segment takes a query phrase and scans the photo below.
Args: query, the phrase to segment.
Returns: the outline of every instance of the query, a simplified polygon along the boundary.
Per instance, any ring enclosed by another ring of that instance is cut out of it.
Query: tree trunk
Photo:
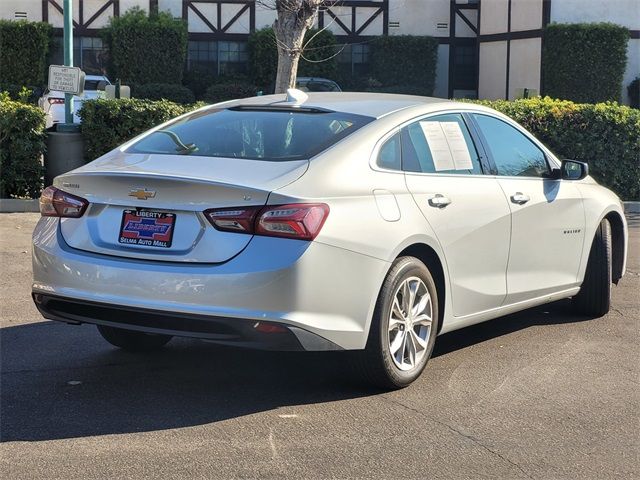
[[[277,2],[277,17],[273,26],[277,44],[278,54],[278,66],[274,93],[285,93],[287,88],[295,88],[298,66],[303,47],[304,36],[308,29],[312,27],[316,17],[320,0],[303,0],[293,9],[290,3],[284,2],[279,7]]]

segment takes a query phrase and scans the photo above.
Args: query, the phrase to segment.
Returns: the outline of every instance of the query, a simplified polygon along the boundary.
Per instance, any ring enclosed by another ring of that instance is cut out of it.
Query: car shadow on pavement
[[[200,425],[290,406],[299,406],[379,394],[379,390],[359,385],[353,375],[345,373],[345,352],[299,353],[264,352],[227,348],[196,340],[174,339],[164,350],[152,354],[138,355],[123,352],[109,346],[91,325],[70,326],[53,321],[5,328],[0,331],[1,378],[0,383],[0,441],[34,441],[162,430]],[[454,354],[456,350],[535,325],[566,323],[582,320],[569,313],[565,301],[513,315],[444,335],[439,338],[434,355]]]

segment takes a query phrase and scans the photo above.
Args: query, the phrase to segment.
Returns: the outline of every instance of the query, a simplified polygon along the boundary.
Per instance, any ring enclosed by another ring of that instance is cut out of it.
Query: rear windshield
[[[326,149],[374,119],[369,117],[336,112],[312,111],[305,110],[224,109],[200,111],[174,122],[162,130],[158,130],[130,146],[127,151],[131,153],[166,154],[179,154],[196,156],[225,157],[271,161],[281,161],[307,159]]]
[[[85,80],[84,86],[84,90],[98,90],[98,85],[99,87],[100,80]]]

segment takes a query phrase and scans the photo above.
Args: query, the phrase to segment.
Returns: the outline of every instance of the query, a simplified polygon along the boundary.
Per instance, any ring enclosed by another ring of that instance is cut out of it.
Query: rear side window
[[[426,118],[409,125],[402,130],[402,162],[404,171],[427,173],[460,174],[482,174],[479,156],[463,118],[461,114],[445,114]]]
[[[515,128],[503,121],[486,115],[473,114],[481,131],[485,138],[497,169],[498,175],[507,176],[542,177],[549,173],[549,169],[545,155],[531,140]]]
[[[382,168],[393,170],[401,170],[401,137],[400,132],[395,134],[384,143],[378,152],[377,165]]]
[[[156,131],[130,146],[126,151],[133,153],[164,154],[238,158],[271,161],[281,161],[307,159],[323,151],[375,119],[369,117],[336,112],[283,109],[244,109],[207,110],[196,112],[173,123],[161,130]]]

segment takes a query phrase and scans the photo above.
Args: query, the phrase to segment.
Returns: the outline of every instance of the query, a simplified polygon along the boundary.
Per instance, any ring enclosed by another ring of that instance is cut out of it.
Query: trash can
[[[52,130],[47,132],[47,137],[46,144],[47,148],[44,156],[45,178],[45,187],[51,185],[55,177],[62,174],[79,167],[85,164],[82,134],[78,131],[56,131]]]

